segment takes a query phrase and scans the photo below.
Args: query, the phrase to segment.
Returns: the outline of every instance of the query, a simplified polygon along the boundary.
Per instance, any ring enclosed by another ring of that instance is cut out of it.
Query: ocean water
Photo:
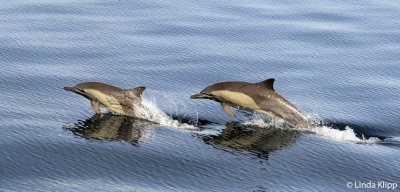
[[[126,1],[122,0],[96,1],[3,1],[0,6],[0,191],[362,191],[375,186],[371,191],[399,190],[400,180],[400,4],[396,1],[208,1]],[[285,128],[279,120],[236,110],[238,119],[225,114],[218,103],[208,100],[190,100],[189,96],[212,84],[223,81],[238,81],[257,82],[275,77],[275,89],[313,121],[314,127],[310,130]],[[147,86],[142,99],[150,109],[139,119],[107,114],[95,115],[87,99],[62,89],[86,81],[100,81],[123,88]]]

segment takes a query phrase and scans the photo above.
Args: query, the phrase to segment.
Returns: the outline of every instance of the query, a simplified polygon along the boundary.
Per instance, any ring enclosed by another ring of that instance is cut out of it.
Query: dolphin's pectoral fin
[[[140,97],[141,97],[142,93],[146,88],[147,87],[141,86],[139,87],[138,87],[131,89],[124,90],[125,95],[131,98]]]
[[[91,101],[91,105],[93,110],[98,114],[102,113],[101,112],[100,107],[98,101],[92,100]]]
[[[233,117],[236,117],[236,115],[232,110],[231,106],[226,103],[221,102],[221,105],[224,111],[229,115]]]

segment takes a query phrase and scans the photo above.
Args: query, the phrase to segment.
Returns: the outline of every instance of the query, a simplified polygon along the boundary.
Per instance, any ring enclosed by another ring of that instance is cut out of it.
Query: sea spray
[[[196,125],[198,121],[197,116],[197,112],[196,107],[191,114],[187,105],[186,105],[180,100],[173,96],[169,95],[164,92],[152,91],[148,91],[146,95],[142,97],[142,105],[135,105],[135,115],[139,118],[145,119],[153,122],[158,123],[162,125],[182,129],[197,130]],[[187,124],[172,118],[172,116],[178,117],[178,119],[187,119]],[[161,108],[162,108],[171,115],[167,115]],[[160,108],[158,104],[162,107]]]
[[[339,141],[344,141],[362,143],[375,143],[380,141],[379,139],[375,137],[371,137],[367,139],[362,135],[362,138],[358,138],[355,133],[353,129],[348,126],[345,127],[345,130],[339,130],[325,125],[323,126],[317,126],[312,128],[311,131],[315,133],[324,137]]]
[[[362,134],[362,138],[357,138],[356,134],[352,128],[348,126],[345,127],[345,130],[336,129],[331,126],[324,124],[322,120],[317,115],[313,114],[307,116],[314,126],[310,129],[306,129],[294,128],[300,131],[310,131],[320,136],[338,141],[352,142],[357,143],[376,143],[380,141],[380,139],[375,137],[371,137],[367,139]],[[288,128],[284,124],[283,120],[277,119],[267,119],[263,117],[257,115],[253,115],[242,123],[244,125],[248,125],[268,128],[272,127],[281,128]]]

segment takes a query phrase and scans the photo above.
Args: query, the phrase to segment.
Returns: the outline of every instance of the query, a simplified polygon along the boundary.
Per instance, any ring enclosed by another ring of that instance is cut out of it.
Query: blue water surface
[[[396,1],[153,1],[129,1],[121,0],[81,1],[69,0],[51,1],[36,0],[32,1],[2,1],[0,5],[0,191],[320,191],[363,191],[347,183],[384,181],[400,185],[400,66],[400,4]],[[239,111],[241,118],[236,119],[225,114],[218,103],[207,100],[190,100],[189,96],[199,92],[207,86],[222,81],[237,81],[258,82],[275,77],[275,90],[306,114],[323,122],[326,126],[342,130],[347,126],[353,129],[358,138],[379,137],[379,142],[370,144],[337,140],[313,133],[242,125],[248,114]],[[192,131],[131,118],[108,115],[95,116],[86,98],[62,90],[63,86],[71,86],[85,81],[100,81],[124,88],[147,86],[145,96],[173,119],[197,125],[188,119],[198,118],[201,130]]]

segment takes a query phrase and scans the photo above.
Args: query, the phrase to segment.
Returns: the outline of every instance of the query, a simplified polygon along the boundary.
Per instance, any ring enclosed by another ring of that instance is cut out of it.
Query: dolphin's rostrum
[[[273,86],[274,80],[273,78],[258,83],[238,82],[225,82],[217,83],[207,87],[198,94],[192,95],[190,99],[210,99],[219,102],[226,113],[236,118],[236,116],[231,107],[256,113],[260,113],[275,118],[281,118],[289,125],[293,127],[310,128],[312,127],[308,119],[293,105],[275,91]]]
[[[135,117],[135,108],[139,106],[139,107],[143,107],[141,103],[142,100],[141,97],[142,92],[146,89],[144,86],[125,90],[114,86],[103,83],[97,82],[85,82],[76,85],[72,87],[64,87],[65,90],[71,91],[78,94],[83,96],[91,101],[92,109],[97,113],[101,113],[100,106],[101,105],[103,106],[113,113],[128,116]]]

